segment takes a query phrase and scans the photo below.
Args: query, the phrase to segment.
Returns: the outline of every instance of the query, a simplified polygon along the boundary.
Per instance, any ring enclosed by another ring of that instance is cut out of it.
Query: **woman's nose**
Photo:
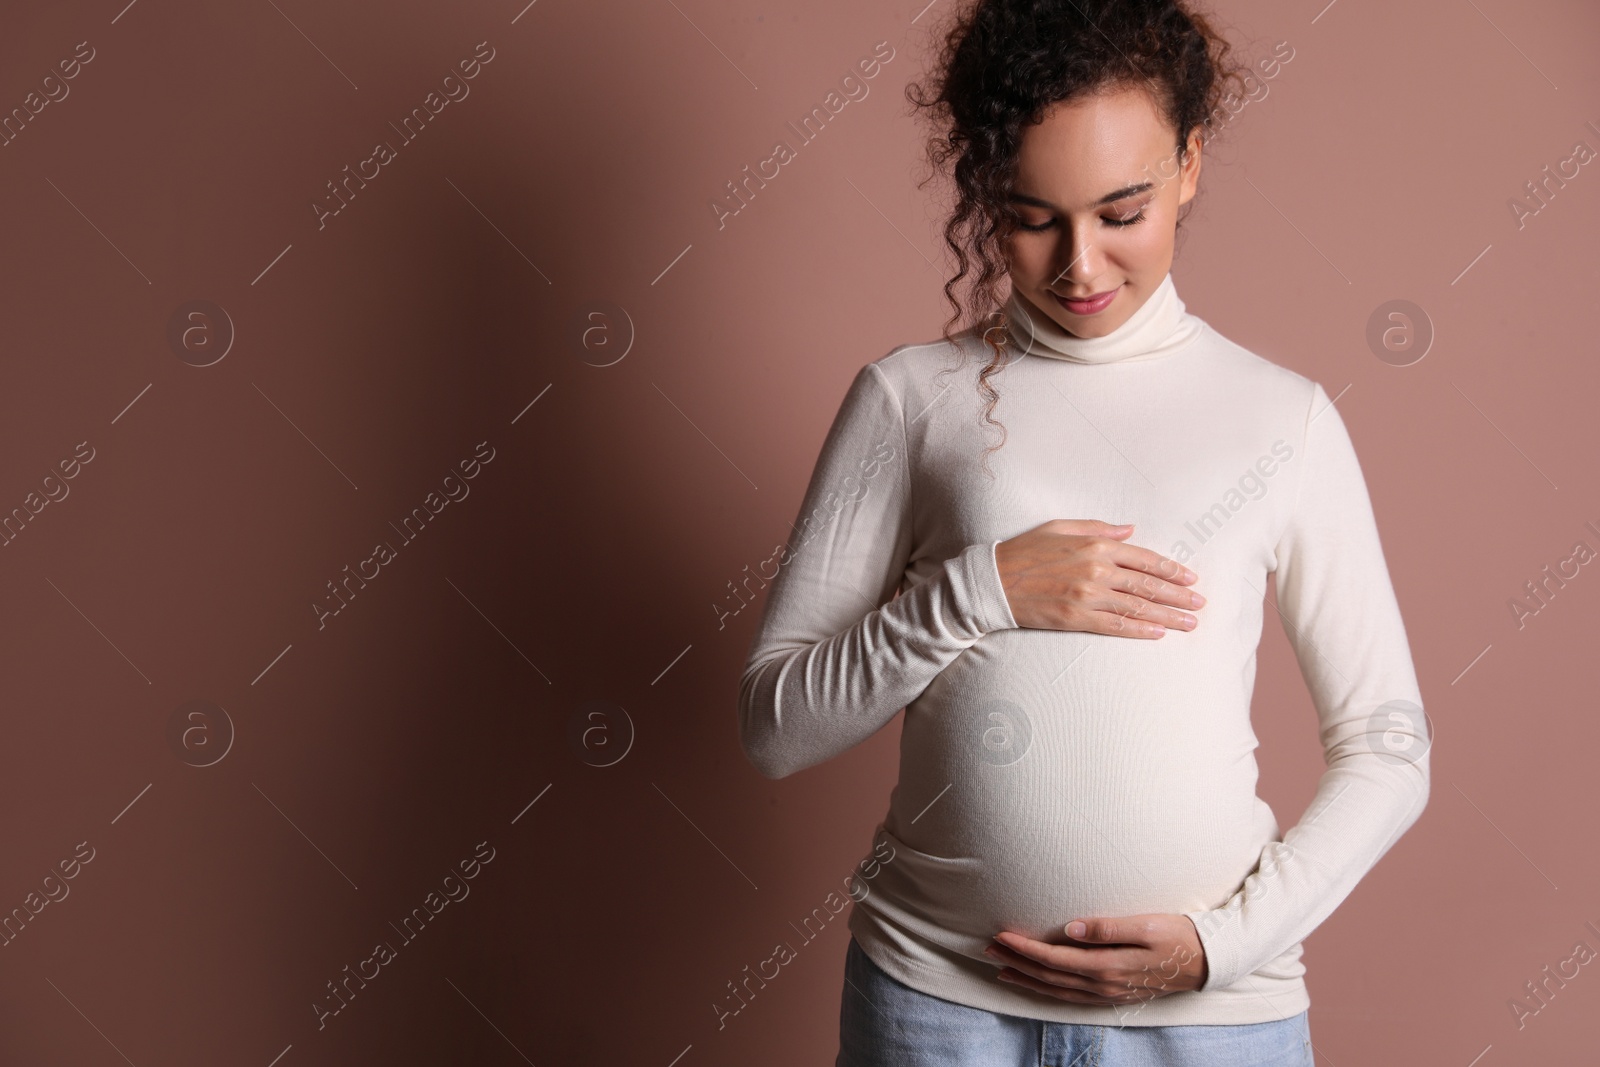
[[[1050,285],[1075,284],[1083,284],[1097,276],[1098,262],[1098,255],[1091,242],[1063,242],[1062,252],[1068,258],[1058,263],[1058,270]]]

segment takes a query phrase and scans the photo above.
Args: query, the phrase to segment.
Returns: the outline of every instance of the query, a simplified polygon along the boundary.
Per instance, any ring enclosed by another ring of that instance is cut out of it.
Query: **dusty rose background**
[[[832,1063],[847,930],[838,921],[720,1029],[713,1005],[865,856],[894,777],[898,723],[834,762],[778,783],[761,779],[739,752],[735,696],[756,606],[718,623],[728,584],[785,538],[823,434],[856,367],[942,326],[941,193],[919,188],[921,132],[903,103],[950,5],[726,2],[392,4],[77,0],[9,6],[0,29],[0,109],[38,107],[1,150],[0,512],[39,507],[0,552],[5,624],[0,909],[41,907],[0,950],[0,1061],[72,1064],[612,1063],[706,1065]],[[1214,147],[1174,271],[1188,306],[1230,337],[1338,392],[1367,474],[1436,734],[1434,799],[1420,822],[1307,944],[1319,1063],[1592,1063],[1597,978],[1585,966],[1519,1029],[1507,1004],[1600,926],[1593,775],[1600,579],[1586,564],[1519,630],[1508,603],[1600,527],[1594,323],[1600,172],[1575,160],[1521,226],[1508,202],[1600,140],[1600,14],[1579,3],[1224,3],[1217,10],[1245,58],[1295,54]],[[1256,705],[1265,797],[1291,826],[1322,769],[1310,704],[1281,631],[1268,624]],[[882,41],[894,54],[829,126],[721,229],[711,204]],[[1422,308],[1434,338],[1417,363],[1368,347],[1368,318],[1397,298]],[[314,606],[386,538],[397,553],[320,629]],[[315,1006],[383,940],[398,951],[321,1029]],[[347,166],[374,176],[320,226],[315,204]],[[391,926],[446,888],[458,894],[408,943]],[[406,144],[391,126],[445,88],[457,94]],[[410,543],[391,528],[432,494],[439,512]],[[168,326],[190,300],[211,304],[176,347]],[[469,82],[443,82],[480,44],[491,57]],[[82,41],[94,58],[47,84]],[[375,173],[364,163],[379,140],[398,146]],[[490,861],[447,881],[480,845]]]

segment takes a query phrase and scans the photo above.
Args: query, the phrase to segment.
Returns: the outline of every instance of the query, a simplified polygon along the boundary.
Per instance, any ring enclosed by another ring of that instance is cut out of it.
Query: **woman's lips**
[[[1074,315],[1085,316],[1097,313],[1105,309],[1109,305],[1120,290],[1121,286],[1115,288],[1082,300],[1069,299],[1050,291],[1058,304]]]

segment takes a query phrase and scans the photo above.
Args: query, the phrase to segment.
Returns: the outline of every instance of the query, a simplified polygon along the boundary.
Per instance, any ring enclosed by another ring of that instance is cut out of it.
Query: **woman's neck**
[[[1079,337],[1067,331],[1014,287],[1002,311],[1012,344],[1018,352],[1086,364],[1095,364],[1148,359],[1169,355],[1187,345],[1200,331],[1204,323],[1186,312],[1169,272],[1145,302],[1121,325],[1101,337]]]

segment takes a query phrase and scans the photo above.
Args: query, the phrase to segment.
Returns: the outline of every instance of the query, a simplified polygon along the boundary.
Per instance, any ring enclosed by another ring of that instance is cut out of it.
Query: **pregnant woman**
[[[982,0],[959,16],[940,56],[937,164],[954,161],[955,211],[945,229],[962,269],[945,288],[958,312],[935,343],[901,345],[856,373],[820,452],[791,546],[781,555],[740,685],[740,739],[759,772],[777,779],[830,759],[871,736],[903,709],[900,776],[852,894],[838,1065],[1312,1065],[1302,943],[1419,816],[1429,795],[1429,733],[1362,470],[1335,406],[1318,383],[1245,350],[1184,309],[1170,273],[1179,208],[1195,196],[1205,135],[1213,132],[1229,47],[1183,3],[1135,0]],[[1276,576],[1276,611],[1313,699],[1326,765],[1312,802],[1284,834],[1271,808],[1255,794],[1257,741],[1249,717],[1269,574]],[[949,294],[971,268],[971,325],[952,335],[962,305]]]

